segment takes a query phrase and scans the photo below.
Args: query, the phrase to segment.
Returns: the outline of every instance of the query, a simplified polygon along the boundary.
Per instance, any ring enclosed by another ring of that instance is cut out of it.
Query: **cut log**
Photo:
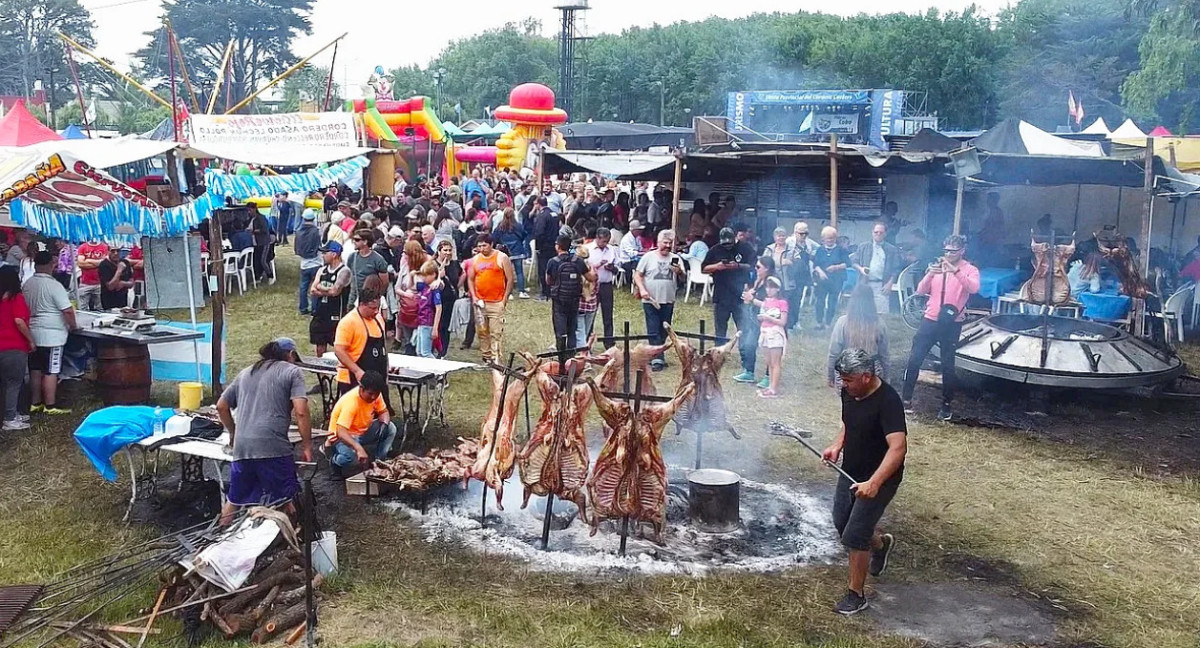
[[[300,565],[301,561],[301,557],[296,552],[290,551],[281,552],[267,565],[257,573],[253,574],[251,579],[255,582],[260,582],[277,574],[286,572]]]
[[[305,633],[307,626],[307,620],[294,628],[285,640],[285,644],[292,645],[296,643]]]
[[[302,584],[300,587],[286,591],[280,594],[275,603],[280,607],[288,607],[304,599],[305,592],[305,588]],[[313,590],[317,590],[323,583],[324,576],[318,572],[314,577],[312,583]]]
[[[265,643],[277,634],[289,629],[306,620],[306,605],[302,602],[278,613],[258,627],[252,635],[252,641],[260,644]]]
[[[304,582],[303,574],[293,571],[287,571],[258,582],[255,590],[239,595],[220,607],[219,612],[222,616],[228,616],[245,611],[249,607],[262,599],[263,595],[276,586],[285,587],[291,587]]]

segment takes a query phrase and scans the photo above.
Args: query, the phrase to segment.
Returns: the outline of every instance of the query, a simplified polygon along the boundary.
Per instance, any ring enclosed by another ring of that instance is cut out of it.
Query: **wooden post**
[[[838,222],[838,162],[837,154],[838,138],[836,134],[830,134],[830,225],[836,229]]]
[[[1143,254],[1142,263],[1143,277],[1149,278],[1151,239],[1154,197],[1154,173],[1153,169],[1154,157],[1154,139],[1147,136],[1144,160],[1144,191],[1143,214],[1141,226],[1141,240],[1138,245]]]
[[[953,227],[953,235],[959,235],[961,231],[962,210],[963,206],[963,199],[965,187],[965,178],[960,176],[957,180],[956,196]]]
[[[675,231],[677,239],[681,239],[686,232],[681,230],[680,215],[680,207],[682,176],[684,152],[681,150],[676,150],[675,157],[673,194],[672,217],[672,226]]]
[[[217,287],[212,300],[213,313],[211,347],[211,377],[214,400],[220,397],[223,390],[221,383],[222,346],[224,319],[225,294],[223,237],[219,214],[221,210],[213,210],[210,220],[210,238],[209,243],[210,265],[214,270]]]

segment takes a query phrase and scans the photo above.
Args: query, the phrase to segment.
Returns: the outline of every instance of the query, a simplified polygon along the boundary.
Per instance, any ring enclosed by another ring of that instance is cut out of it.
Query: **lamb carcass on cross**
[[[737,439],[741,437],[728,421],[728,413],[722,388],[719,381],[719,374],[729,354],[736,346],[741,333],[737,334],[723,345],[713,347],[701,354],[687,341],[678,337],[668,325],[667,332],[678,353],[682,370],[682,375],[679,392],[691,383],[695,385],[694,395],[686,400],[675,419],[677,434],[686,429],[703,431],[714,430],[726,430]]]
[[[567,370],[580,378],[568,394],[554,378],[561,375],[558,362],[544,363],[533,377],[543,401],[543,410],[528,441],[518,456],[517,462],[524,491],[523,509],[527,505],[531,495],[543,496],[551,494],[576,504],[583,519],[587,519],[586,483],[589,459],[584,428],[584,419],[591,397],[590,389],[582,379],[584,362],[577,360],[567,362]],[[534,357],[522,353],[528,364],[533,365]]]
[[[1067,276],[1067,263],[1076,250],[1073,240],[1070,244],[1059,244],[1054,246],[1053,269],[1049,258],[1050,242],[1039,242],[1034,239],[1031,243],[1031,250],[1034,256],[1033,264],[1035,269],[1032,278],[1025,282],[1020,290],[1020,298],[1025,302],[1041,305],[1061,305],[1070,301],[1070,286]],[[1051,272],[1053,276],[1051,280],[1051,294],[1047,295],[1046,287],[1047,277]]]
[[[668,402],[644,405],[635,414],[632,404],[607,398],[593,379],[587,378],[601,417],[613,430],[602,448],[587,484],[589,501],[592,509],[592,534],[596,534],[600,520],[626,518],[636,523],[650,523],[653,528],[655,542],[661,542],[665,525],[667,477],[665,464],[659,444],[663,429],[683,403],[696,390],[693,384],[686,385]]]
[[[508,388],[501,401],[504,379],[502,372],[493,370],[493,397],[490,409],[481,426],[478,456],[465,478],[482,480],[495,491],[498,509],[503,510],[502,502],[504,481],[511,476],[515,467],[516,452],[513,437],[520,402],[529,381],[540,366],[536,364],[520,377],[510,377]]]

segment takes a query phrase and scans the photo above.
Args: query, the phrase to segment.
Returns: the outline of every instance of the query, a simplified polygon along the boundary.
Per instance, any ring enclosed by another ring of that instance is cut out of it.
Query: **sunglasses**
[[[948,254],[950,254],[962,252],[962,249],[954,248],[944,248],[944,252]]]

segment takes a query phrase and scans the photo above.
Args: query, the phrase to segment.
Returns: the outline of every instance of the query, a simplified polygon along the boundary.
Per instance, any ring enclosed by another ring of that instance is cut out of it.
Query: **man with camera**
[[[923,319],[912,341],[912,350],[905,373],[902,394],[906,412],[912,412],[911,403],[919,371],[924,360],[935,344],[939,346],[942,371],[942,404],[937,415],[940,420],[951,420],[951,404],[956,384],[955,369],[955,351],[961,334],[967,301],[970,295],[978,293],[980,288],[980,274],[978,268],[964,259],[965,237],[953,235],[944,240],[943,256],[930,265],[915,292],[929,296]]]

